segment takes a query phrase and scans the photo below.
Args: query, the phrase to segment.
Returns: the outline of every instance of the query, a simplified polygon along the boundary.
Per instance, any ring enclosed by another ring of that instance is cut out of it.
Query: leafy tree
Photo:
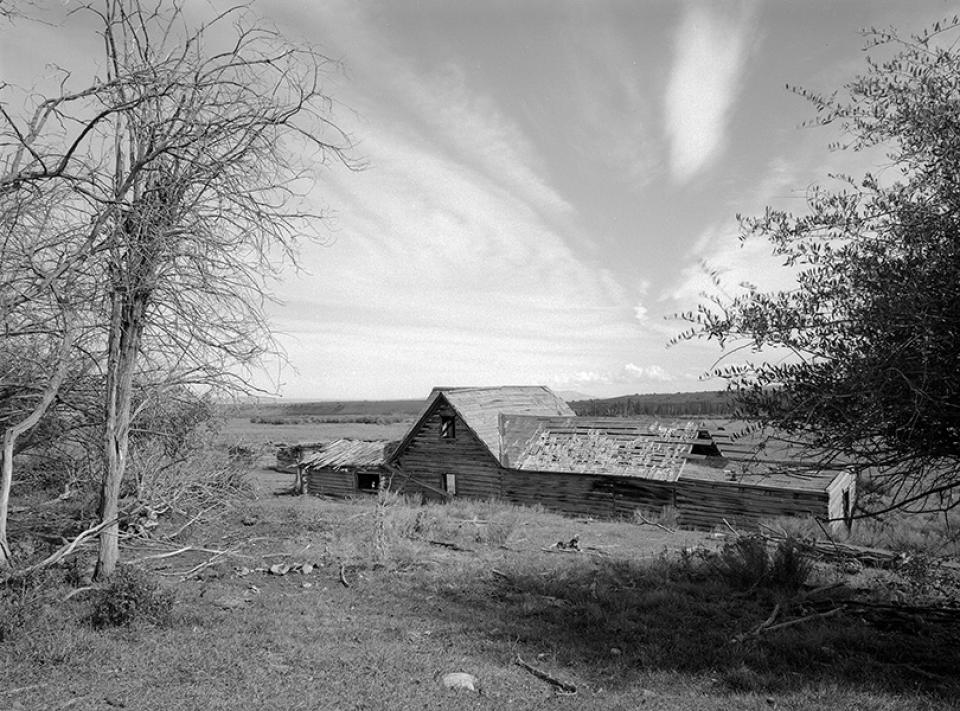
[[[754,357],[745,364],[727,364],[716,371],[737,390],[742,413],[795,435],[825,463],[848,465],[865,474],[870,487],[882,495],[867,505],[867,515],[900,508],[910,511],[950,509],[960,503],[960,257],[960,27],[957,17],[907,38],[894,31],[868,30],[867,68],[835,94],[825,95],[796,89],[817,107],[816,124],[838,126],[844,139],[832,148],[848,151],[885,149],[891,165],[861,177],[833,176],[833,188],[813,187],[802,215],[769,208],[761,217],[740,217],[741,239],[765,238],[798,276],[795,289],[765,292],[749,285],[739,294],[707,297],[697,310],[681,315],[693,325],[680,338],[714,339],[726,350],[787,353],[785,358]]]

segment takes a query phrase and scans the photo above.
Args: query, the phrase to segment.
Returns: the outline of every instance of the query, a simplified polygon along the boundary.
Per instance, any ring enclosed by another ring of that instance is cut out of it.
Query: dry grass
[[[268,496],[236,505],[220,521],[191,533],[182,543],[230,552],[185,581],[182,574],[213,556],[200,550],[143,562],[178,599],[169,625],[96,630],[84,622],[95,597],[80,594],[60,603],[70,586],[62,571],[22,587],[17,597],[6,591],[3,605],[21,605],[24,622],[0,641],[0,708],[37,709],[382,709],[744,709],[870,709],[951,708],[958,688],[955,670],[960,662],[957,630],[884,631],[845,616],[812,622],[734,645],[730,639],[765,620],[776,602],[790,609],[786,593],[766,588],[739,591],[711,572],[704,552],[720,545],[707,536],[618,522],[578,520],[492,502],[457,502],[448,506],[419,506],[399,498],[340,502]],[[463,670],[480,678],[482,694],[457,693],[441,689],[440,675]],[[564,696],[514,663],[516,655],[578,688],[576,696]],[[265,568],[280,563],[313,570],[272,576]],[[554,544],[578,537],[580,552],[563,552]],[[156,554],[160,549],[141,547],[126,558]]]

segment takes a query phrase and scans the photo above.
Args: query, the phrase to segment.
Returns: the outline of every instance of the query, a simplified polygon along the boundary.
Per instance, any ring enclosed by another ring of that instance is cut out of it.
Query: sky
[[[315,240],[303,243],[300,272],[289,270],[273,288],[283,301],[268,308],[289,364],[256,374],[256,383],[287,398],[372,399],[423,397],[436,385],[540,385],[589,396],[722,389],[724,382],[707,375],[722,354],[714,342],[668,343],[685,325],[670,315],[695,308],[711,285],[704,266],[718,271],[730,290],[745,279],[764,287],[789,287],[790,276],[761,241],[740,244],[736,215],[759,215],[767,205],[803,211],[805,191],[833,171],[856,173],[875,168],[873,157],[830,152],[831,128],[800,127],[815,111],[786,84],[830,93],[865,68],[861,28],[872,26],[915,32],[956,10],[952,2],[853,0],[669,2],[665,0],[388,1],[358,0],[260,1],[253,8],[292,40],[310,43],[343,66],[326,77],[335,122],[349,133],[364,170],[322,165],[310,200],[328,214]],[[90,40],[65,27],[36,27],[0,28],[0,79],[24,79],[50,61],[82,63]]]

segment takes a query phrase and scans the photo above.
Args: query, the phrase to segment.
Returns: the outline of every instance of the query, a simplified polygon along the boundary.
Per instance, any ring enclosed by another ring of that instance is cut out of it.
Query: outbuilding
[[[306,494],[344,497],[354,495],[377,494],[386,473],[385,464],[390,442],[339,439],[321,445],[301,460],[299,464],[301,482]]]

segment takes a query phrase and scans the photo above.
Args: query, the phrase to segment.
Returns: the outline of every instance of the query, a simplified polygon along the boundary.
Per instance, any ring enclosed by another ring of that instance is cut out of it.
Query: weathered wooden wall
[[[347,468],[335,469],[327,467],[318,467],[316,468],[305,468],[304,473],[307,493],[311,495],[337,496],[342,497],[371,493],[357,489],[357,473],[364,473],[386,475],[379,468]]]
[[[442,400],[438,400],[434,407],[429,411],[416,430],[405,441],[394,463],[406,476],[394,477],[393,487],[404,493],[418,493],[429,499],[443,498],[437,491],[443,491],[443,474],[454,474],[456,478],[456,496],[483,498],[498,497],[501,492],[501,468],[483,444],[469,429],[464,421]],[[455,437],[447,439],[440,436],[440,423],[443,416],[455,416]]]
[[[828,496],[826,491],[795,491],[779,488],[770,488],[733,482],[686,480],[680,480],[676,490],[676,504],[680,525],[685,528],[710,529],[726,521],[736,528],[754,528],[761,520],[783,516],[814,515],[822,517],[828,512]]]
[[[516,504],[533,505],[538,504],[555,511],[577,515],[604,517],[631,516],[635,510],[640,509],[649,512],[656,512],[674,504],[674,483],[648,480],[633,477],[547,472],[533,472],[522,470],[503,470],[503,498]]]
[[[845,516],[849,516],[856,501],[857,491],[856,487],[857,481],[855,476],[849,472],[842,472],[827,488],[829,499],[828,508],[830,524],[835,530],[842,530],[848,524],[842,520]],[[847,493],[850,508],[844,511],[844,492]]]
[[[516,504],[531,505],[539,504],[551,510],[569,514],[602,517],[612,517],[615,511],[612,481],[605,477],[559,473],[545,473],[515,470],[504,472],[502,498]]]

